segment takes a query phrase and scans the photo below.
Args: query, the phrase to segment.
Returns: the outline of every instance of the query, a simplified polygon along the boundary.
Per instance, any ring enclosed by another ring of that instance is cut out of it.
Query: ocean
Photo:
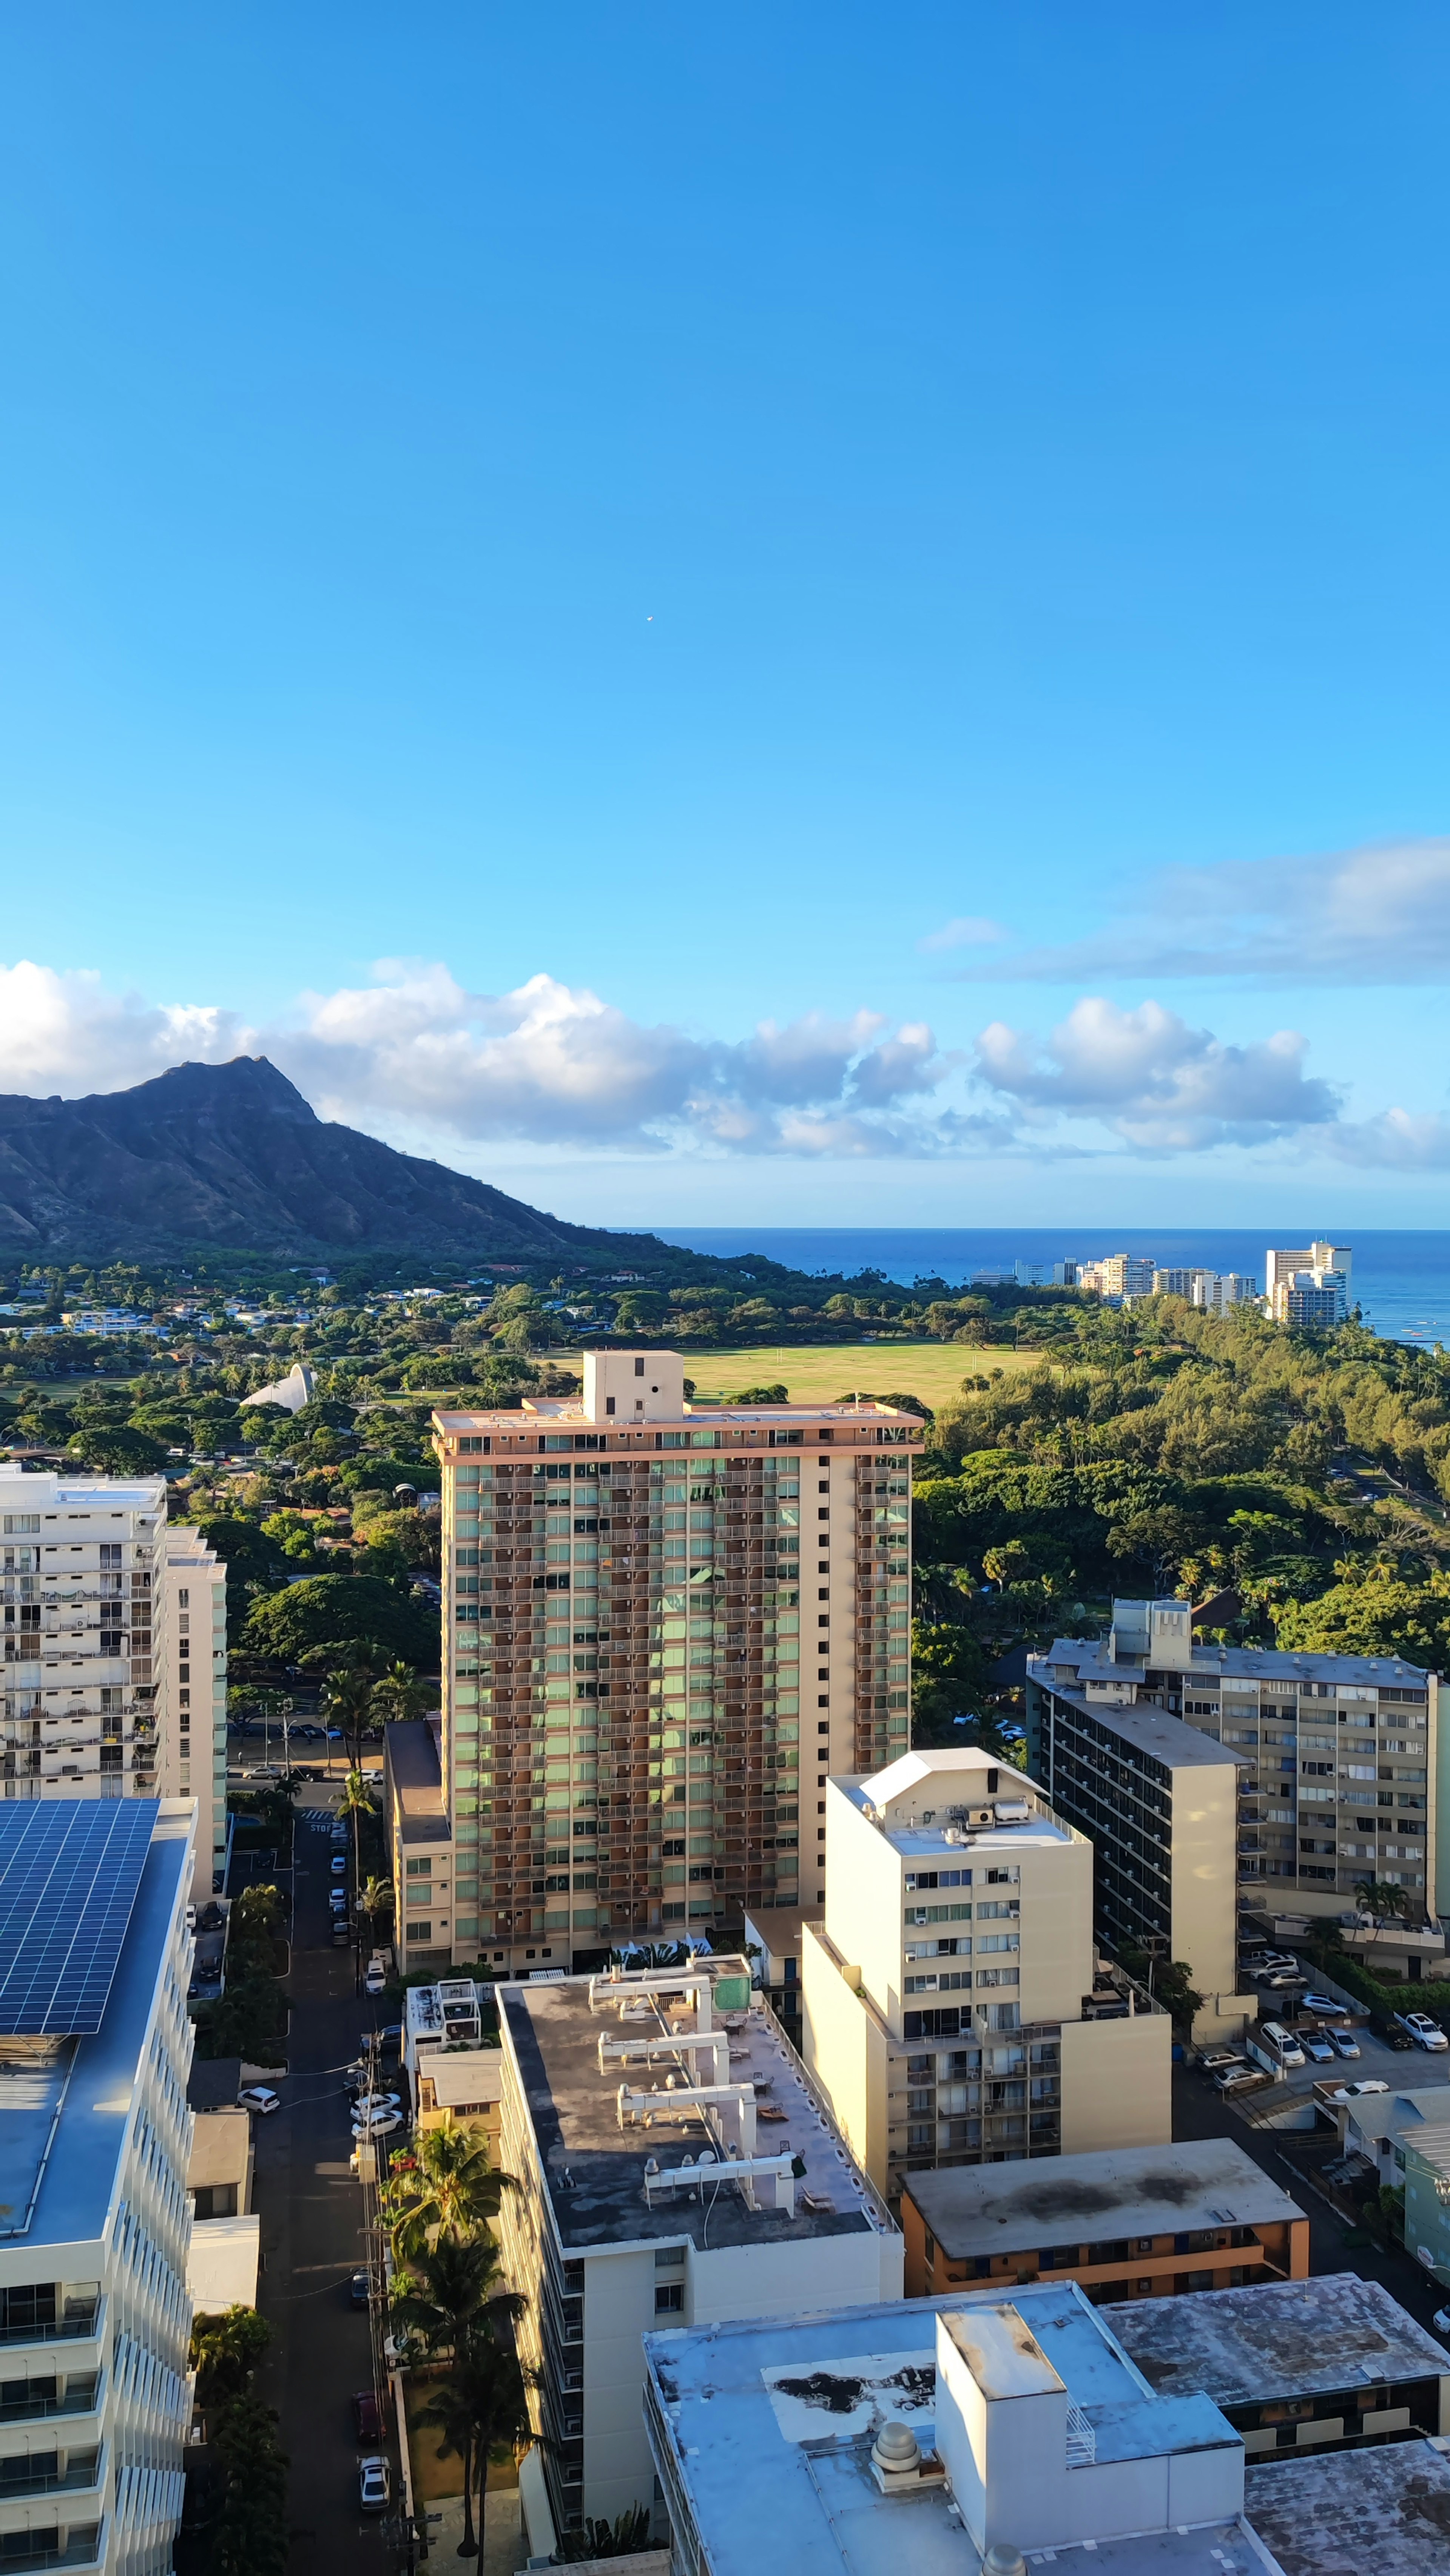
[[[716,1255],[759,1254],[806,1272],[854,1275],[871,1268],[906,1286],[925,1276],[961,1286],[979,1269],[1011,1269],[1017,1259],[1040,1264],[1099,1258],[1120,1251],[1151,1255],[1165,1267],[1204,1267],[1253,1275],[1264,1286],[1266,1237],[1225,1230],[1151,1232],[1107,1229],[1096,1234],[1070,1229],[677,1228],[662,1224],[654,1229],[665,1241]],[[1354,1235],[1351,1292],[1370,1328],[1381,1335],[1428,1347],[1450,1340],[1450,1231],[1361,1232]],[[1288,1232],[1277,1240],[1290,1244],[1308,1239]]]

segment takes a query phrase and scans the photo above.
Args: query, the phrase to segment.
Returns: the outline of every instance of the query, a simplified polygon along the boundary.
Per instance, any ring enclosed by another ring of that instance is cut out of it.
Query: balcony
[[[56,2453],[24,2454],[0,2458],[0,2503],[35,2495],[89,2490],[97,2485],[101,2474],[99,2449],[94,2447],[69,2456],[65,2470],[58,2469]],[[0,2532],[0,2567],[8,2564],[4,2535]]]
[[[98,2299],[86,2302],[72,2299],[65,2301],[62,2314],[0,2323],[0,2345],[8,2349],[28,2344],[48,2344],[56,2341],[96,2337],[102,2330],[104,2301]]]
[[[68,2526],[63,2546],[58,2527],[30,2532],[0,2530],[0,2565],[8,2576],[30,2576],[30,2570],[99,2566],[102,2558],[102,2527],[100,2523]]]

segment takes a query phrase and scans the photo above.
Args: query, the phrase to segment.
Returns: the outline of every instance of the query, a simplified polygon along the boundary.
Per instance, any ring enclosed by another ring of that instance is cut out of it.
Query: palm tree
[[[1353,1893],[1362,1909],[1374,1917],[1374,1934],[1376,1938],[1383,1920],[1402,1920],[1409,1912],[1409,1899],[1406,1891],[1395,1883],[1368,1878],[1356,1883]]]
[[[414,1718],[436,1703],[436,1692],[405,1662],[399,1661],[390,1666],[373,1688],[372,1707],[387,1723]]]
[[[393,1914],[394,1894],[390,1881],[376,1876],[371,1876],[359,1889],[357,1896],[357,1913],[367,1918],[370,1935],[376,1939],[377,1922]]]
[[[340,1726],[354,1768],[361,1763],[361,1741],[375,1686],[372,1665],[359,1653],[346,1666],[333,1669],[328,1673],[322,1696],[325,1713]]]
[[[354,1768],[348,1772],[337,1807],[337,1814],[344,1818],[351,1816],[353,1828],[353,1895],[356,1902],[361,1882],[360,1861],[360,1820],[363,1815],[373,1816],[376,1812],[375,1804],[364,1775],[360,1769]]]
[[[413,2167],[395,2190],[394,2247],[403,2259],[413,2259],[427,2247],[446,2241],[462,2244],[478,2239],[488,2219],[497,2215],[505,2191],[517,2188],[514,2176],[492,2167],[487,2140],[472,2130],[457,2127],[450,2118],[441,2127],[423,2132],[416,2142]]]
[[[459,2455],[462,2463],[464,2500],[464,2530],[457,2554],[468,2558],[479,2555],[473,2511],[475,2489],[478,2497],[478,2528],[483,2528],[490,2451],[504,2443],[516,2445],[530,2434],[524,2374],[514,2350],[493,2341],[471,2341],[458,2356],[448,2378],[418,2415],[417,2422],[439,2429],[439,2456]]]
[[[480,2337],[488,2337],[523,2312],[527,2302],[518,2294],[498,2291],[493,2287],[499,2268],[498,2248],[487,2234],[461,2242],[448,2235],[416,2254],[410,2270],[395,2279],[393,2318],[406,2334],[416,2333],[431,2352],[447,2349],[455,2354]]]

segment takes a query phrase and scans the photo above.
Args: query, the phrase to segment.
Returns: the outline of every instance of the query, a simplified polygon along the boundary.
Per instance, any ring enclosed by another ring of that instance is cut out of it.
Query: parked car
[[[1305,2057],[1315,2064],[1333,2063],[1334,2052],[1326,2034],[1316,2029],[1308,2031],[1301,2031],[1297,2034],[1300,2047]]]
[[[1344,2088],[1345,2099],[1375,2094],[1385,2094],[1391,2089],[1387,2081],[1383,2079],[1368,2078],[1355,2080]]]
[[[1214,2048],[1201,2053],[1199,2063],[1206,2073],[1215,2074],[1244,2061],[1238,2052],[1225,2048]]]
[[[383,2027],[379,2034],[379,2044],[383,2054],[400,2055],[403,2041],[403,2027],[400,2022]]]
[[[1324,2033],[1338,2057],[1349,2059],[1359,2059],[1361,2052],[1358,2041],[1350,2030],[1331,2027]]]
[[[394,2134],[402,2125],[400,2112],[395,2110],[374,2112],[353,2121],[352,2134],[356,2141],[379,2139]]]
[[[1409,2037],[1413,2044],[1432,2052],[1446,2049],[1450,2043],[1441,2027],[1425,2013],[1413,2011],[1395,2014],[1396,2022]]]
[[[385,2091],[359,2092],[354,2098],[352,2105],[354,2116],[359,2119],[367,2115],[391,2112],[401,2108],[401,2097],[398,2093]]]
[[[1273,1991],[1284,1991],[1307,1982],[1300,1971],[1283,1968],[1277,1968],[1260,1973],[1254,1982]]]
[[[1297,2068],[1305,2063],[1304,2052],[1297,2038],[1292,2035],[1282,2023],[1272,2020],[1261,2024],[1252,2035],[1253,2043],[1264,2051],[1280,2067],[1287,2069]]]
[[[348,1893],[344,1884],[329,1888],[329,1905],[335,1911],[344,1910],[348,1903]]]
[[[350,2302],[353,2307],[365,2309],[369,2306],[369,2275],[366,2269],[359,2269],[352,2273],[350,2283]]]
[[[274,2091],[264,2086],[257,2085],[241,2089],[236,2099],[237,2106],[259,2115],[268,2115],[279,2110],[281,2106],[281,2097]]]
[[[382,2513],[388,2508],[390,2490],[390,2473],[388,2461],[381,2454],[362,2459],[358,2471],[360,2509],[365,2512]]]
[[[384,1990],[386,1983],[386,1972],[381,1962],[376,1960],[370,1960],[366,1969],[364,1979],[364,1991],[369,1995],[380,1995]]]
[[[1266,2079],[1262,2071],[1241,2061],[1217,2075],[1214,2080],[1217,2089],[1225,2094],[1263,2083]]]
[[[1332,2018],[1343,2017],[1346,2007],[1333,1999],[1311,1990],[1301,1998],[1300,2011]]]
[[[359,2443],[376,2442],[382,2439],[382,2426],[376,2398],[371,2389],[354,2392],[352,2400],[356,2439]]]
[[[202,1932],[224,1929],[226,1918],[224,1910],[220,1905],[213,1901],[204,1905],[199,1911],[197,1917],[197,1929]]]
[[[347,1852],[334,1852],[332,1856],[332,1876],[337,1879],[347,1867]]]

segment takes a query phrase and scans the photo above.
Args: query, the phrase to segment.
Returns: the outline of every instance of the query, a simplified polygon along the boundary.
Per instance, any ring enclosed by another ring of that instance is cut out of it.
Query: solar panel
[[[101,2024],[159,1811],[157,1799],[70,1800],[7,1802],[0,1806],[0,2034],[57,2036],[95,2033]]]

